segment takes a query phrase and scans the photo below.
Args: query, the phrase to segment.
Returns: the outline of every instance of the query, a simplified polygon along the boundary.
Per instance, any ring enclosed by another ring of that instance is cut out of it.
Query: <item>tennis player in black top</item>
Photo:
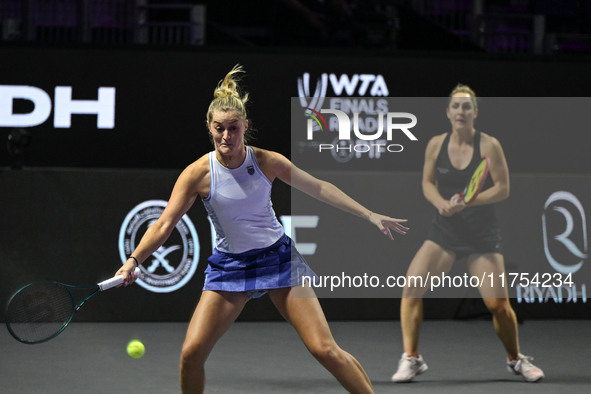
[[[486,283],[479,290],[486,306],[492,312],[495,329],[507,352],[507,367],[510,372],[521,375],[529,382],[538,381],[544,377],[542,370],[531,363],[532,358],[520,354],[516,316],[510,304],[507,290],[503,285],[501,274],[505,274],[500,233],[494,204],[509,197],[509,172],[503,150],[498,140],[493,137],[475,130],[474,121],[478,114],[477,100],[474,93],[468,86],[458,85],[450,94],[447,115],[451,123],[451,132],[435,136],[429,142],[426,149],[422,183],[424,196],[437,210],[427,238],[412,260],[407,272],[407,279],[411,276],[421,276],[424,281],[428,274],[437,275],[449,271],[456,260],[466,257],[470,275],[479,277],[492,274],[495,281]],[[407,382],[427,370],[427,365],[418,352],[419,329],[423,319],[423,296],[427,287],[414,287],[414,282],[408,279],[401,301],[401,323],[404,351],[396,373],[392,377],[393,382]],[[484,155],[490,158],[489,178],[477,198],[468,206],[458,201],[459,193],[467,183]]]

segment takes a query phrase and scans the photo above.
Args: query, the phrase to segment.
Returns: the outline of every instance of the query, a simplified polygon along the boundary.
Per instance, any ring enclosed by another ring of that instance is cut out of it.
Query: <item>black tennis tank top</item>
[[[494,203],[480,206],[468,206],[461,211],[449,217],[445,217],[436,212],[434,220],[434,224],[447,233],[467,239],[477,239],[488,235],[493,231],[498,231],[498,225]],[[468,166],[462,170],[456,169],[449,160],[448,148],[451,132],[447,134],[443,143],[436,161],[435,176],[438,189],[443,198],[449,200],[453,195],[462,192],[482,159],[480,148],[481,133],[476,130],[474,138],[474,149],[472,158]],[[489,173],[485,182],[483,190],[490,188],[493,184]]]

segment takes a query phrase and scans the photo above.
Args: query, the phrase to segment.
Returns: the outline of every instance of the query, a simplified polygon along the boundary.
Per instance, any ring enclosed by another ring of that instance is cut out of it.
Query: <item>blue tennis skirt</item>
[[[297,250],[293,241],[287,235],[283,235],[276,243],[266,248],[252,250],[238,254],[233,254],[221,252],[215,249],[213,255],[208,258],[208,266],[206,270],[205,284],[203,290],[239,292],[246,292],[250,298],[258,298],[265,294],[269,289],[293,287],[303,284],[303,277],[317,278],[315,273],[310,269],[305,260]]]

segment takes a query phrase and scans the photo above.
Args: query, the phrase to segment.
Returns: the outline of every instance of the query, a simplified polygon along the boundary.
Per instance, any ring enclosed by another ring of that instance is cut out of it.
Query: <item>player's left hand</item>
[[[392,230],[400,234],[405,235],[409,229],[401,224],[407,222],[407,219],[398,219],[371,212],[368,218],[369,221],[378,227],[383,234],[388,235],[391,240],[393,239]]]
[[[459,193],[451,197],[449,201],[450,205],[450,212],[452,215],[456,213],[461,211],[467,206],[460,197]]]

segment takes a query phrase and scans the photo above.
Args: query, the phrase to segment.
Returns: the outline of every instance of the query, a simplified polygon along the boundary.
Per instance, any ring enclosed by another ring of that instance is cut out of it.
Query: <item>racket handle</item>
[[[99,283],[98,284],[99,287],[101,291],[104,291],[109,289],[120,285],[123,284],[123,275],[119,275],[112,278]],[[139,267],[136,267],[133,272],[133,274],[138,278],[141,271],[140,271]]]

